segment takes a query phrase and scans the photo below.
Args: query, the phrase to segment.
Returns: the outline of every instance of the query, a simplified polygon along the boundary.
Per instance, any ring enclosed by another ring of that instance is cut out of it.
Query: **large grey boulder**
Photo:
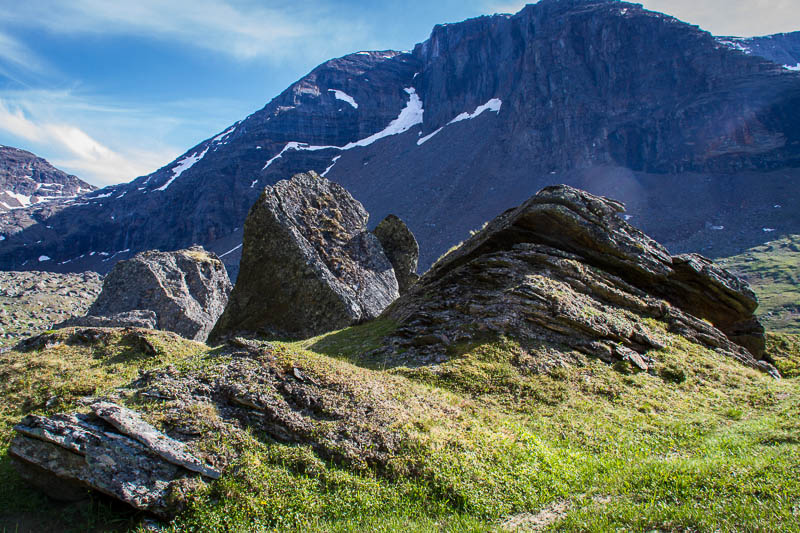
[[[390,214],[380,222],[373,232],[380,242],[387,257],[392,264],[398,283],[400,294],[404,294],[419,278],[417,270],[419,255],[419,245],[413,234],[404,222],[399,217]]]
[[[295,337],[308,337],[377,317],[398,295],[398,285],[392,265],[387,258],[377,237],[366,229],[369,214],[344,188],[319,176],[314,172],[296,175],[266,188],[251,209],[245,222],[242,257],[237,282],[225,311],[211,334],[211,340],[236,332],[248,332]]]
[[[154,317],[156,329],[172,331],[186,338],[202,342],[206,340],[208,334],[225,307],[232,287],[224,266],[216,255],[206,251],[201,247],[196,246],[191,248],[172,252],[150,251],[140,253],[128,260],[117,263],[105,279],[102,291],[86,316],[68,321],[60,326],[116,326],[151,327]]]

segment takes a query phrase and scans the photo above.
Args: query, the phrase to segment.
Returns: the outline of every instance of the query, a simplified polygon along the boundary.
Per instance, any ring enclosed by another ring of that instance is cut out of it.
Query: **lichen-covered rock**
[[[191,476],[198,473],[209,479],[217,479],[221,474],[187,451],[185,445],[161,433],[145,422],[134,411],[106,402],[92,404],[92,415],[56,415],[50,418],[34,415],[27,416],[15,428],[16,434],[9,448],[9,454],[15,461],[22,476],[55,499],[75,500],[88,489],[93,489],[118,499],[136,508],[168,518],[178,512],[180,503],[170,496],[176,486],[191,480]]]
[[[419,278],[417,270],[419,255],[419,246],[413,234],[404,222],[395,215],[388,215],[373,231],[380,242],[387,257],[393,266],[397,280],[400,294],[404,294]]]
[[[242,257],[239,274],[228,305],[212,333],[212,339],[239,332],[256,332],[303,338],[377,317],[398,295],[398,286],[394,271],[376,236],[366,230],[368,213],[344,188],[309,171],[267,187],[252,208],[245,222]]]
[[[566,186],[548,187],[517,208],[504,213],[436,265],[422,277],[409,294],[402,297],[384,313],[401,324],[387,347],[406,363],[416,358],[418,362],[436,361],[446,357],[448,345],[492,335],[507,335],[533,346],[546,344],[571,348],[574,358],[586,353],[607,360],[624,359],[641,368],[648,369],[648,351],[661,346],[658,333],[646,325],[648,317],[667,323],[671,330],[697,342],[723,352],[750,366],[774,370],[758,360],[763,354],[763,329],[752,314],[758,302],[747,284],[699,255],[671,257],[667,250],[616,215],[625,209],[620,203]],[[533,364],[540,368],[563,361],[568,351],[554,351],[556,361],[547,362],[546,349]]]
[[[226,305],[231,289],[231,284],[224,266],[215,254],[207,252],[201,247],[194,247],[172,252],[150,251],[141,253],[128,260],[118,262],[105,279],[101,293],[84,318],[71,321],[63,325],[98,326],[120,325],[140,327],[148,323],[152,312],[155,316],[157,329],[172,331],[188,339],[204,341]]]

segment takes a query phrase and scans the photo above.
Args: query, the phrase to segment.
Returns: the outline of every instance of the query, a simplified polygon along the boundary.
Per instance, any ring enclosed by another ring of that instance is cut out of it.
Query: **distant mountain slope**
[[[757,312],[761,321],[770,331],[796,334],[800,334],[800,235],[787,235],[751,249],[739,255],[721,260],[722,265],[748,281],[758,295],[760,303]]]
[[[739,37],[723,37],[717,38],[720,42],[734,49],[765,58],[791,70],[800,70],[800,32],[791,32],[758,37],[743,38]]]
[[[705,31],[634,4],[610,0],[544,0],[513,15],[488,16],[435,27],[429,39],[409,52],[361,52],[325,62],[258,111],[198,145],[153,174],[89,194],[63,210],[16,221],[0,251],[0,268],[107,271],[117,260],[146,248],[175,249],[198,243],[220,255],[234,276],[238,265],[243,220],[263,186],[311,169],[347,187],[373,215],[372,225],[391,212],[404,219],[420,241],[422,270],[476,227],[545,186],[561,182],[626,201],[637,224],[675,251],[700,251],[708,255],[731,255],[765,241],[764,227],[800,234],[800,191],[794,184],[800,177],[800,74],[723,44]]]
[[[56,199],[73,198],[78,195],[95,190],[95,187],[54,167],[47,161],[29,152],[16,148],[0,145],[0,212],[22,208]]]

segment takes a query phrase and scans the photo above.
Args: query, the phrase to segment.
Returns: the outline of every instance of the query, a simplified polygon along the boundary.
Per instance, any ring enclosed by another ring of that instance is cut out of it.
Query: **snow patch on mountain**
[[[333,158],[331,163],[322,174],[321,176],[324,177],[328,174],[330,170],[334,167],[336,163],[341,157],[341,155],[338,155]]]
[[[349,143],[341,149],[348,150],[360,146],[362,147],[367,146],[383,138],[403,133],[412,127],[423,122],[423,117],[424,111],[422,102],[414,88],[406,88],[405,91],[409,96],[409,100],[406,105],[397,118],[390,123],[385,129],[366,138],[358,141]]]
[[[436,130],[428,135],[425,136],[417,140],[417,145],[421,145],[423,144],[436,135],[444,129],[444,127],[441,127]]]
[[[424,110],[422,102],[414,88],[405,88],[406,93],[410,95],[409,100],[398,116],[383,130],[363,139],[349,143],[342,147],[328,145],[322,146],[309,145],[308,143],[293,141],[288,142],[280,152],[267,161],[262,170],[266,169],[276,160],[282,157],[287,150],[306,151],[314,151],[331,149],[338,150],[349,150],[358,147],[368,146],[380,139],[403,133],[418,124],[422,123]]]
[[[186,157],[177,162],[177,164],[173,169],[173,175],[164,185],[154,190],[159,191],[164,191],[182,174],[193,166],[204,157],[208,150],[208,146],[203,152],[198,155],[197,153]]]
[[[226,137],[235,131],[236,127],[236,125],[235,125],[230,128],[212,139],[211,143],[217,143],[221,141]]]
[[[328,92],[333,92],[336,99],[343,101],[351,105],[354,109],[358,109],[358,104],[353,97],[340,90],[334,89],[329,89]]]
[[[716,39],[718,43],[731,49],[736,50],[743,52],[747,54],[752,54],[752,50],[746,45],[747,40],[746,38],[726,37],[717,37]]]
[[[456,123],[465,120],[473,119],[486,111],[492,111],[498,113],[502,106],[502,99],[494,98],[484,104],[477,107],[473,113],[463,112],[449,122],[448,124]]]

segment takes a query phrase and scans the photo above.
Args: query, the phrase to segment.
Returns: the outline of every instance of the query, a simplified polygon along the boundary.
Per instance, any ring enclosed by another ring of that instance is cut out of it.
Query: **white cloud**
[[[45,29],[50,32],[65,34],[129,35],[178,42],[195,47],[213,50],[242,59],[261,57],[282,60],[299,57],[310,51],[321,52],[326,46],[354,43],[367,32],[353,20],[333,20],[336,12],[302,2],[286,3],[279,7],[266,7],[263,2],[248,0],[139,0],[133,2],[110,2],[106,0],[30,0],[17,4],[13,10],[0,11],[0,20],[8,23]]]
[[[97,185],[106,185],[129,180],[152,171],[174,158],[177,154],[175,150],[162,150],[149,151],[136,148],[121,152],[115,151],[96,140],[80,128],[66,123],[50,122],[31,117],[20,107],[15,107],[0,99],[0,130],[23,142],[21,147],[30,149],[38,155],[45,155],[57,167],[72,173]]]

